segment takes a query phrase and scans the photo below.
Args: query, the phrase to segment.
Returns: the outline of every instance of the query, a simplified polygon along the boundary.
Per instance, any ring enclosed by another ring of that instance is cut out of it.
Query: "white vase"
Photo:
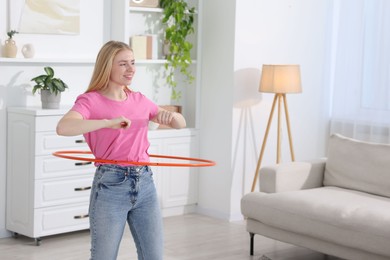
[[[22,48],[22,53],[25,58],[33,58],[35,54],[35,50],[33,44],[25,44]]]
[[[4,53],[5,57],[11,58],[15,58],[17,54],[17,47],[15,41],[13,39],[9,38],[9,39],[5,41],[4,49]]]

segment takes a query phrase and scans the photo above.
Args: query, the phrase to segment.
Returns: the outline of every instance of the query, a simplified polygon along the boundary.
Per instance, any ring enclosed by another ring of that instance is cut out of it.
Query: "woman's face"
[[[110,85],[123,86],[127,86],[131,84],[134,75],[136,70],[135,66],[135,62],[133,52],[130,50],[121,50],[115,57],[113,62],[112,67],[110,78]]]

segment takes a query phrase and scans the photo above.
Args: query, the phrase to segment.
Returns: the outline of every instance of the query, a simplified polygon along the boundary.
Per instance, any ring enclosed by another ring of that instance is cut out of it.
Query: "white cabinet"
[[[88,211],[90,190],[95,170],[93,164],[83,161],[77,161],[54,157],[52,153],[59,150],[89,150],[82,136],[70,137],[57,136],[55,129],[58,121],[69,109],[62,109],[56,110],[35,108],[9,107],[7,124],[8,128],[7,149],[7,191],[6,228],[16,234],[22,234],[36,239],[38,245],[41,237],[89,228]],[[162,209],[163,216],[177,215],[193,211],[197,201],[197,191],[198,169],[187,167],[153,167],[155,182]],[[150,148],[148,153],[153,154],[187,157],[198,157],[198,134],[196,130],[187,128],[178,130],[169,129],[149,131]],[[158,160],[167,162],[167,158]],[[182,163],[184,161],[173,161]]]
[[[194,211],[197,202],[198,188],[198,168],[194,167],[171,167],[152,167],[160,201],[163,216],[167,216],[178,215]],[[174,156],[189,157],[197,157],[198,153],[198,140],[196,131],[189,129],[183,129],[181,130],[167,130],[149,131],[149,138],[151,145],[149,151],[150,154],[158,154]],[[161,162],[187,163],[187,161],[164,159],[160,159]],[[152,157],[151,160],[156,161]]]
[[[52,156],[52,152],[59,150],[89,150],[82,136],[70,137],[56,136],[55,129],[58,121],[67,110],[45,110],[30,108],[12,108],[8,108],[7,130],[7,187],[6,228],[16,234],[20,234],[35,238],[38,244],[41,237],[61,233],[89,228],[88,211],[89,197],[94,170],[94,166],[90,163],[66,160]]]

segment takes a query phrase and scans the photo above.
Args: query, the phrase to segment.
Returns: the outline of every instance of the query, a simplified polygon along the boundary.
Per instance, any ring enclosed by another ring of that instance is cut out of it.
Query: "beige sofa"
[[[360,260],[390,259],[390,145],[376,144],[358,141],[335,134],[330,137],[329,141],[327,158],[310,162],[294,162],[265,167],[260,170],[260,192],[254,192],[244,195],[241,202],[241,210],[247,221],[247,230],[251,236],[250,252],[253,256],[253,243],[255,234],[257,234],[317,251],[346,259]]]

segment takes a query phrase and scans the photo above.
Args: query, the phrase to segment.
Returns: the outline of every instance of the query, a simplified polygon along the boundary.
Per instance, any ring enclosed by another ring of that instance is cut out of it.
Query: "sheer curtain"
[[[390,1],[386,0],[334,0],[332,39],[331,82],[333,94],[331,116],[331,133],[338,133],[361,140],[384,143],[390,143]]]

